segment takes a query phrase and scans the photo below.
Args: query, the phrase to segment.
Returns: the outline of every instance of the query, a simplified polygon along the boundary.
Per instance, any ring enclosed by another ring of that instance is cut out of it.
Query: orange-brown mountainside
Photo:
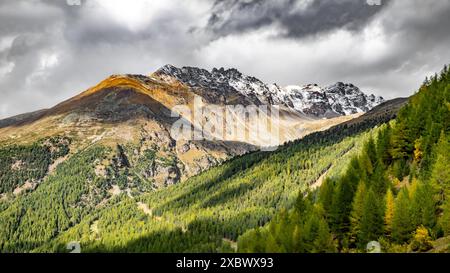
[[[151,180],[156,188],[179,182],[227,159],[256,149],[267,144],[270,139],[279,138],[280,143],[300,138],[312,132],[326,129],[332,126],[349,120],[362,114],[357,113],[330,118],[316,117],[299,112],[288,105],[280,105],[280,120],[272,130],[250,139],[248,135],[252,133],[252,124],[262,124],[267,121],[271,122],[272,116],[259,116],[243,118],[235,112],[215,113],[220,119],[225,120],[225,114],[231,114],[242,127],[244,135],[234,135],[227,138],[213,130],[214,126],[223,126],[210,120],[208,116],[200,118],[200,122],[195,123],[192,115],[181,114],[185,124],[211,138],[207,140],[178,139],[170,129],[181,118],[171,113],[175,106],[184,105],[193,110],[195,97],[200,98],[203,106],[214,105],[260,105],[268,103],[273,99],[264,99],[264,93],[241,91],[250,88],[260,81],[251,77],[246,77],[244,83],[236,84],[236,78],[243,75],[233,70],[215,70],[212,74],[204,70],[190,68],[178,71],[184,71],[181,76],[173,71],[174,67],[166,66],[149,76],[137,75],[113,75],[91,88],[51,108],[17,116],[0,121],[0,146],[21,145],[30,145],[42,139],[58,136],[71,139],[70,153],[55,163],[60,162],[92,146],[99,145],[111,148],[110,156],[97,165],[99,174],[110,166],[118,147],[124,151],[122,154],[131,165],[138,165],[150,151],[157,159],[145,170],[140,170],[139,174],[142,179]],[[203,126],[209,122],[212,126]]]
[[[110,147],[115,151],[117,145],[132,147],[129,161],[138,163],[142,156],[150,150],[155,151],[157,160],[149,169],[144,171],[143,177],[155,180],[155,186],[159,187],[178,182],[188,177],[196,174],[230,157],[252,150],[253,146],[245,143],[226,141],[177,141],[171,137],[170,127],[178,118],[171,117],[170,107],[179,104],[186,104],[193,97],[185,87],[156,82],[146,77],[126,75],[127,76],[113,76],[105,80],[96,86],[78,95],[47,110],[3,121],[0,131],[0,141],[2,146],[17,144],[27,145],[44,138],[55,136],[64,136],[72,139],[70,156],[93,145],[101,145]],[[111,157],[99,166],[101,170],[109,166],[115,152],[112,152]],[[175,160],[173,166],[165,166],[165,159]]]

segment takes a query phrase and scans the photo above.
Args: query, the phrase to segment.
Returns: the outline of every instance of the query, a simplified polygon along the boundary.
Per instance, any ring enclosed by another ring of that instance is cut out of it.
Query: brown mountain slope
[[[150,151],[154,152],[157,159],[151,166],[146,166],[140,174],[142,178],[154,181],[155,187],[176,183],[200,172],[226,159],[255,149],[259,146],[267,146],[275,138],[279,139],[279,143],[299,138],[312,132],[326,129],[334,125],[350,120],[358,115],[340,117],[332,119],[316,119],[300,115],[286,108],[281,108],[279,112],[280,119],[275,124],[271,115],[242,116],[237,110],[214,113],[219,120],[225,119],[225,115],[232,115],[235,121],[242,126],[245,134],[226,137],[213,128],[225,125],[211,121],[209,115],[203,116],[198,120],[187,114],[179,113],[187,126],[198,132],[202,132],[209,140],[180,139],[173,135],[172,126],[181,119],[170,114],[176,106],[183,105],[192,110],[197,97],[203,107],[223,105],[227,101],[241,102],[246,105],[251,104],[234,93],[225,100],[217,100],[205,91],[194,90],[176,80],[170,81],[160,79],[156,76],[128,75],[114,75],[76,96],[48,109],[19,116],[0,121],[0,147],[15,144],[30,144],[44,138],[55,136],[64,136],[71,139],[69,156],[94,145],[101,145],[111,148],[111,155],[99,165],[99,171],[108,168],[118,146],[123,148],[130,164],[138,165],[144,156]],[[271,128],[253,137],[249,137],[254,131],[254,124],[272,123]]]

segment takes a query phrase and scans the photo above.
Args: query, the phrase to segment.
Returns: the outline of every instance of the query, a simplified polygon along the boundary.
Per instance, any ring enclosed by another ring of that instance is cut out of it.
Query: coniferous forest
[[[317,191],[300,193],[293,208],[281,210],[267,225],[249,231],[239,238],[239,252],[351,252],[366,251],[367,244],[372,241],[379,241],[384,252],[425,252],[433,248],[433,242],[442,241],[443,248],[439,251],[449,252],[448,236],[450,236],[450,161],[450,73],[446,66],[441,74],[425,81],[420,89],[400,111],[397,118],[385,126],[366,141],[361,152],[351,159],[344,174],[337,177],[329,177]]]
[[[273,152],[253,152],[236,157],[173,186],[154,190],[138,173],[137,167],[125,160],[133,152],[119,145],[111,167],[99,176],[96,166],[107,159],[110,148],[96,145],[75,153],[69,150],[70,139],[61,137],[41,140],[35,143],[0,147],[1,200],[0,205],[0,252],[67,252],[67,244],[73,241],[80,242],[82,252],[314,252],[366,252],[368,242],[379,241],[383,252],[418,252],[435,251],[448,252],[450,233],[450,173],[448,168],[450,159],[450,72],[446,67],[441,73],[424,82],[418,91],[399,112],[381,111],[365,115],[355,120],[286,144]],[[116,183],[120,189],[127,185],[134,185],[135,191],[110,194],[110,186]],[[25,181],[36,183],[35,188],[24,194],[13,191],[25,185]],[[148,150],[140,162],[153,162],[156,153]],[[50,168],[56,160],[69,156],[54,169]]]
[[[108,156],[109,148],[95,145],[71,156],[43,179],[35,190],[2,202],[0,217],[0,247],[3,252],[66,252],[67,242],[79,241],[84,252],[232,252],[237,251],[237,241],[239,236],[249,229],[265,225],[279,210],[293,206],[300,191],[305,191],[325,174],[337,175],[357,152],[362,149],[363,142],[379,129],[379,125],[392,118],[392,112],[350,124],[341,125],[327,131],[313,134],[301,140],[289,143],[274,152],[254,152],[235,158],[177,185],[141,194],[122,194],[110,196],[109,188],[126,174],[125,179],[135,172],[136,166],[111,166],[104,176],[97,176],[95,167]],[[119,154],[127,154],[127,149],[120,149],[112,161],[119,161]],[[149,161],[155,154],[148,152]]]

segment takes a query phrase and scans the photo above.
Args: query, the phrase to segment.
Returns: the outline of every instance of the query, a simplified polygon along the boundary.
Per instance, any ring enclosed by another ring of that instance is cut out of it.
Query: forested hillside
[[[450,101],[450,72],[446,66],[441,74],[426,80],[420,89],[401,110],[396,120],[385,126],[366,141],[361,152],[351,159],[344,174],[338,177],[329,176],[317,191],[300,193],[292,210],[282,209],[267,225],[247,232],[239,238],[238,248],[242,252],[364,252],[369,242],[375,240],[380,241],[383,252],[422,252],[431,250],[445,252],[450,252],[448,241],[442,248],[435,242],[446,241],[443,236],[450,236]]]
[[[274,152],[255,152],[235,158],[179,184],[142,195],[135,195],[118,189],[112,193],[109,189],[112,183],[118,184],[114,170],[103,172],[98,169],[99,163],[105,161],[111,149],[97,144],[76,153],[58,165],[54,172],[47,174],[36,190],[1,202],[0,221],[0,248],[2,252],[42,251],[47,252],[65,252],[68,242],[80,241],[83,252],[111,251],[130,252],[231,252],[237,250],[236,239],[249,229],[265,225],[280,209],[293,207],[298,193],[320,185],[324,175],[338,176],[350,159],[362,149],[362,144],[379,130],[377,126],[390,120],[396,113],[394,106],[391,111],[381,108],[376,112],[325,131],[310,135],[301,140],[289,143]],[[125,148],[117,152],[116,162],[120,155],[129,153]],[[119,167],[119,172],[126,171]]]

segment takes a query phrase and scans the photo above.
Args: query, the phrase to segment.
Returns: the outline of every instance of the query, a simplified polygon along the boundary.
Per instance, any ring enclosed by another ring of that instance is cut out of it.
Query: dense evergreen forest
[[[112,194],[110,188],[113,183],[119,185],[118,180],[128,183],[140,183],[135,181],[127,181],[126,177],[131,177],[135,167],[130,168],[124,159],[129,149],[117,147],[116,155],[112,159],[113,164],[100,176],[96,168],[99,163],[105,161],[110,149],[95,145],[87,149],[75,153],[59,165],[54,172],[45,176],[37,189],[1,203],[0,218],[0,248],[2,252],[42,251],[47,252],[65,252],[67,243],[79,240],[84,252],[108,251],[133,252],[236,252],[237,238],[249,229],[265,225],[280,209],[292,207],[299,192],[307,190],[311,186],[316,186],[325,173],[330,176],[339,176],[351,157],[361,151],[363,142],[381,128],[369,129],[390,120],[395,113],[383,111],[376,115],[336,127],[327,131],[313,134],[302,140],[290,143],[273,152],[255,152],[235,158],[177,185],[155,191],[138,195],[126,193]],[[148,161],[152,160],[155,154],[148,151]]]
[[[154,161],[155,153],[150,150],[146,152],[146,158],[135,167],[126,160],[131,152],[126,143],[118,145],[115,153],[111,148],[94,145],[85,149],[68,153],[69,140],[54,142],[62,144],[55,148],[47,139],[28,146],[9,146],[1,148],[2,161],[9,161],[0,166],[3,196],[0,200],[0,252],[67,252],[66,245],[73,241],[80,242],[82,252],[329,252],[364,251],[367,241],[380,240],[385,251],[427,251],[430,247],[431,241],[450,234],[450,204],[448,197],[449,172],[447,168],[449,159],[449,73],[446,68],[443,73],[424,83],[420,90],[399,113],[396,121],[391,121],[398,112],[390,107],[380,107],[357,119],[287,144],[272,152],[255,152],[237,157],[174,186],[157,189],[138,175],[137,169]],[[25,194],[13,195],[14,190],[30,179],[39,181],[37,188]],[[120,190],[123,184],[135,184],[137,194]],[[50,165],[57,159],[67,155],[65,159],[50,173]],[[105,171],[97,169],[101,162],[112,162]],[[118,185],[118,190],[111,190],[112,185]]]
[[[450,102],[450,72],[446,66],[441,74],[426,80],[418,93],[411,98],[409,104],[402,108],[394,122],[378,131],[376,137],[370,137],[359,154],[353,157],[345,173],[339,177],[329,177],[316,192],[302,192],[298,197],[294,207],[289,210],[283,209],[267,225],[249,231],[239,238],[238,246],[240,252],[354,252],[365,251],[368,243],[375,240],[380,243],[384,252],[421,252],[428,251],[433,247],[432,242],[444,236],[450,236]],[[441,252],[450,252],[448,240]]]

